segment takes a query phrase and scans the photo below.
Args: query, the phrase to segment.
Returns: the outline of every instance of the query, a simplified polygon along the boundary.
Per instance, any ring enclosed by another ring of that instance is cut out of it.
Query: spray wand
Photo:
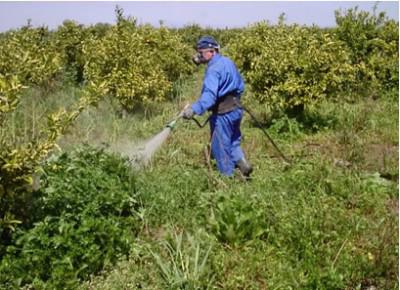
[[[166,128],[170,128],[171,130],[171,131],[175,128],[177,121],[181,118],[182,118],[183,115],[185,110],[186,109],[188,108],[190,104],[189,103],[185,105],[185,106],[182,110],[177,116],[177,117],[166,125]]]

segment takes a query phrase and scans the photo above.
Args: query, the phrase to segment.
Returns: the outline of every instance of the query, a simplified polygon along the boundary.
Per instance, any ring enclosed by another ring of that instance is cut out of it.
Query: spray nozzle
[[[177,121],[177,119],[176,119],[172,121],[166,125],[166,127],[171,129],[172,131],[174,129]]]
[[[174,129],[178,120],[178,119],[182,117],[185,110],[185,109],[189,107],[190,105],[188,102],[183,109],[176,118],[176,119],[173,120],[166,125],[166,128],[170,128],[172,130]]]

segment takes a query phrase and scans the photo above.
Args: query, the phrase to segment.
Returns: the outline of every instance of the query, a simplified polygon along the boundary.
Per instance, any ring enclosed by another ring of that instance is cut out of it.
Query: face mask
[[[192,60],[196,65],[199,65],[203,63],[206,63],[206,60],[204,59],[202,54],[200,53],[195,53],[197,54],[193,55]]]

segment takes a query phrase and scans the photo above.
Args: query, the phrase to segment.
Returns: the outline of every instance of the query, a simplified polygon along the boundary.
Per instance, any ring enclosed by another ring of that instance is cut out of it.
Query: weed
[[[127,254],[131,247],[135,233],[139,227],[135,214],[138,207],[138,201],[133,193],[134,181],[129,170],[121,159],[107,155],[102,151],[91,149],[86,147],[78,149],[70,154],[63,154],[46,165],[44,169],[42,188],[35,195],[31,211],[31,223],[15,233],[13,244],[9,246],[0,264],[0,284],[14,287],[31,284],[36,288],[74,288],[80,279],[85,279],[90,274],[100,271],[105,265],[115,262],[120,255]]]
[[[237,246],[254,242],[260,238],[265,238],[268,232],[268,228],[265,213],[263,209],[257,206],[257,202],[245,194],[241,193],[237,194],[227,194],[225,193],[217,199],[214,206],[211,210],[208,220],[209,226],[211,231],[221,243],[225,243],[233,246]]]
[[[151,253],[154,258],[163,278],[165,287],[164,289],[211,289],[214,281],[214,276],[209,265],[209,256],[212,246],[210,245],[204,245],[204,242],[200,242],[198,237],[181,233],[175,233],[172,237],[165,241],[161,242],[161,254],[151,251]]]

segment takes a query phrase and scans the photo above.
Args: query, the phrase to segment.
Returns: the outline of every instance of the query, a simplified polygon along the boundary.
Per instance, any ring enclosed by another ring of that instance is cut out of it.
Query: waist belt
[[[227,113],[232,111],[240,106],[240,101],[238,97],[236,95],[232,94],[228,94],[220,98],[214,106],[210,108],[213,114],[222,114]]]

